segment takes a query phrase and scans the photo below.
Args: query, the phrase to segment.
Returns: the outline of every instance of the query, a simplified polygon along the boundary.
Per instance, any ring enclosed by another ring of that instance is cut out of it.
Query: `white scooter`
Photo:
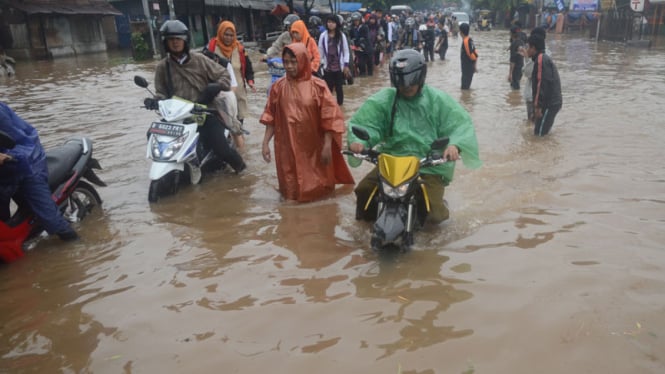
[[[148,130],[147,158],[151,159],[152,163],[149,175],[151,181],[148,196],[149,202],[157,202],[160,198],[171,194],[175,194],[183,183],[197,184],[201,182],[203,173],[215,171],[225,167],[225,163],[220,160],[212,150],[206,148],[199,140],[198,126],[203,125],[207,115],[218,115],[216,110],[207,108],[204,104],[195,103],[178,97],[158,101],[157,107],[148,99],[144,102],[146,109],[152,110],[157,109],[162,118],[160,121],[152,122]],[[222,90],[219,85],[214,83],[209,85],[199,98],[199,102],[209,103]],[[148,83],[143,77],[135,76],[134,80],[135,84],[146,89],[155,96],[148,88]],[[229,130],[225,129],[225,136],[231,147],[235,147]]]
[[[13,58],[1,52],[0,57],[0,76],[6,76],[10,77],[14,75],[15,75],[15,70],[14,65],[15,67],[16,62]]]

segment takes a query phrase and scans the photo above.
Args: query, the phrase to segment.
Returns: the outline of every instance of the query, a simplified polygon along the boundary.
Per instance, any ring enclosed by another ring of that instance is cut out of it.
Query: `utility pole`
[[[169,14],[171,20],[175,20],[176,18],[174,6],[173,0],[168,0]]]
[[[147,21],[150,33],[150,38],[153,56],[157,55],[157,50],[154,37],[154,34],[152,18],[149,8],[148,4],[148,0],[142,0],[142,2],[144,13],[145,16]]]

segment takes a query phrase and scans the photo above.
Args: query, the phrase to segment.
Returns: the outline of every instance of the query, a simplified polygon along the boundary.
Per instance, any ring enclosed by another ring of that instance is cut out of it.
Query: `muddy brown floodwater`
[[[418,233],[413,251],[392,261],[382,261],[369,250],[369,225],[354,221],[354,197],[350,189],[341,189],[333,199],[305,205],[284,204],[279,198],[273,163],[266,165],[261,157],[262,126],[256,121],[264,105],[268,76],[254,54],[258,92],[252,96],[246,157],[249,168],[243,175],[219,174],[156,204],[147,204],[149,161],[145,159],[146,128],[157,116],[139,107],[146,93],[131,81],[136,73],[153,80],[155,62],[136,64],[124,56],[107,54],[42,62],[19,62],[16,77],[0,80],[0,98],[36,126],[47,149],[76,134],[92,137],[107,187],[98,189],[104,201],[103,208],[76,226],[83,239],[75,244],[42,238],[22,260],[0,267],[0,373],[417,373],[665,373],[665,146],[665,48],[661,42],[649,50],[590,40],[580,35],[548,35],[547,43],[562,78],[564,105],[548,138],[535,138],[526,123],[522,97],[508,85],[507,31],[473,33],[480,54],[479,69],[469,92],[460,92],[459,41],[452,38],[447,60],[429,64],[428,83],[448,92],[470,112],[476,126],[484,167],[471,171],[459,165],[455,181],[445,193],[453,214],[448,223]],[[367,96],[389,83],[386,68],[346,89],[345,115],[350,116]],[[352,171],[358,181],[370,168],[364,165]]]

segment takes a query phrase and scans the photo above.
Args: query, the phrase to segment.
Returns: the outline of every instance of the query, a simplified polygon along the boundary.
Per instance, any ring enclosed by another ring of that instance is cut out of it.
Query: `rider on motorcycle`
[[[164,23],[160,30],[165,51],[168,55],[157,64],[155,72],[155,85],[157,97],[164,99],[176,96],[191,101],[196,102],[200,94],[210,82],[220,83],[223,91],[229,91],[231,87],[229,72],[223,67],[200,53],[192,53],[189,49],[189,31],[185,24],[178,20],[169,20]],[[246,165],[237,151],[230,146],[224,135],[224,127],[216,116],[208,115],[203,125],[199,127],[201,139],[208,148],[212,149],[219,158],[227,163],[238,173],[245,169]],[[216,97],[211,105],[223,114],[226,105],[221,97]],[[234,135],[242,135],[242,128],[232,126],[234,121],[226,121],[226,125]],[[156,107],[152,99],[146,99],[146,107]]]
[[[50,234],[56,234],[63,240],[67,241],[79,239],[78,235],[64,218],[52,198],[48,182],[48,172],[45,152],[40,142],[36,129],[18,116],[5,104],[0,101],[0,129],[12,138],[16,143],[15,147],[11,149],[0,148],[0,219],[6,222],[10,217],[10,200],[13,199],[19,205],[26,204],[39,220],[42,227]]]
[[[380,151],[398,156],[415,156],[421,159],[429,154],[432,142],[439,138],[449,137],[450,141],[442,156],[451,161],[459,160],[461,154],[465,167],[476,168],[481,166],[474,127],[468,112],[448,94],[425,84],[427,66],[423,55],[412,49],[397,51],[391,59],[389,68],[391,83],[394,88],[385,88],[368,98],[349,121],[347,137],[350,151],[360,153],[368,147],[383,143]],[[449,218],[449,211],[443,200],[444,189],[452,181],[455,163],[449,162],[434,166],[426,167],[421,170],[421,175],[430,198],[431,210],[427,218],[430,222],[439,223]],[[377,207],[374,201],[365,212],[364,205],[379,180],[376,167],[354,188],[357,199],[356,218],[372,221],[376,219]],[[356,137],[351,130],[355,126],[365,129],[370,134],[370,140],[366,142]],[[358,166],[357,159],[349,158],[350,166]]]
[[[269,58],[282,57],[282,53],[285,46],[291,44],[292,41],[290,33],[290,28],[292,24],[301,18],[296,14],[290,14],[285,17],[283,21],[284,31],[279,36],[273,43],[266,53],[267,55],[262,58],[262,61],[265,61]]]
[[[321,18],[315,15],[314,15],[309,18],[307,26],[308,26],[308,30],[312,38],[314,38],[315,42],[318,43],[320,35],[325,29]]]

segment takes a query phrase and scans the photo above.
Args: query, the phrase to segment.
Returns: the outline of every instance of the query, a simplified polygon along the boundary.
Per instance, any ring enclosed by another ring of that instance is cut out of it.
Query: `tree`
[[[381,9],[385,12],[383,13],[388,13],[389,9],[390,9],[391,5],[395,5],[392,3],[400,3],[399,1],[383,0],[369,0],[371,1],[367,1],[363,3],[366,4],[369,9]],[[403,1],[403,3],[407,3],[410,1]]]

